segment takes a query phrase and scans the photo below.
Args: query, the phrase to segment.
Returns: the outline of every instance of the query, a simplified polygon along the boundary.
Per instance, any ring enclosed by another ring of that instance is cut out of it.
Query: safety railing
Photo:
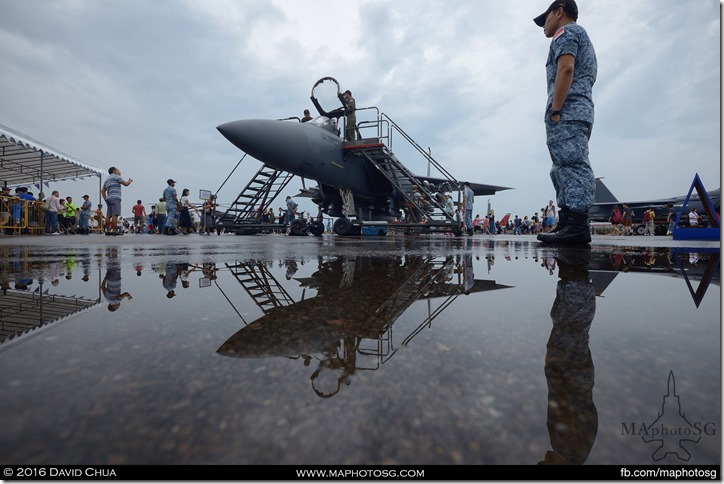
[[[40,201],[24,200],[17,197],[0,197],[0,235],[39,235],[46,232],[46,208],[44,203]],[[92,211],[90,217],[89,224],[91,233],[99,233],[103,231],[105,219],[102,212]],[[79,220],[78,213],[75,217],[75,223],[68,227],[69,219],[59,213],[58,222],[58,227],[61,232],[68,230],[73,233]]]
[[[45,217],[41,202],[21,199],[17,197],[0,197],[0,233],[7,235],[34,234],[39,234],[44,231]]]

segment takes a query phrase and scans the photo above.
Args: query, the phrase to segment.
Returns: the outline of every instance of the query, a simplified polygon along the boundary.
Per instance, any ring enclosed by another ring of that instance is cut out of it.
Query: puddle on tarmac
[[[1,305],[0,387],[3,398],[0,449],[5,464],[535,464],[545,459],[588,464],[721,464],[720,297],[719,250],[616,248],[560,251],[526,243],[498,245],[485,241],[437,246],[432,250],[369,250],[360,245],[325,243],[288,251],[273,244],[240,250],[212,246],[197,250],[91,247],[83,249],[0,248]],[[661,432],[673,429],[679,433],[662,438]]]

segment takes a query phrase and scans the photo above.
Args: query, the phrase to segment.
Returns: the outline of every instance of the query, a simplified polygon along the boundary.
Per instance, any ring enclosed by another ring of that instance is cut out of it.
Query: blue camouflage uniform
[[[466,185],[464,189],[464,201],[465,217],[464,221],[466,230],[467,230],[469,235],[473,235],[473,221],[474,199],[474,193],[472,189],[467,185]]]
[[[81,229],[81,233],[88,234],[90,230],[90,220],[92,203],[88,200],[85,200],[80,208],[80,215],[78,224],[78,228]]]
[[[175,229],[176,220],[177,216],[177,203],[176,199],[177,193],[175,187],[168,185],[163,192],[163,196],[165,200],[167,213],[166,216],[165,229]]]
[[[558,208],[586,214],[595,201],[595,177],[588,158],[589,152],[588,145],[594,121],[594,105],[592,97],[592,89],[597,77],[597,61],[594,48],[585,30],[575,22],[570,22],[558,30],[552,39],[546,66],[547,88],[547,102],[545,116],[547,143],[553,165],[550,174],[556,193]],[[558,59],[563,54],[572,54],[575,58],[574,70],[572,84],[562,107],[559,122],[552,121],[549,115],[553,101]]]

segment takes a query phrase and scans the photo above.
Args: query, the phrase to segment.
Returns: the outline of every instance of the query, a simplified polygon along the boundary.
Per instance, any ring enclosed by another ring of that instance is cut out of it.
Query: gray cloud
[[[542,122],[545,102],[544,64],[549,42],[531,20],[549,4],[536,0],[510,2],[381,0],[340,2],[329,0],[230,1],[70,0],[0,0],[0,55],[5,70],[0,78],[0,121],[102,169],[116,163],[136,182],[125,190],[127,199],[156,199],[170,175],[192,190],[217,189],[243,155],[214,130],[218,124],[236,119],[299,116],[309,102],[310,88],[320,77],[333,76],[354,92],[359,106],[378,106],[459,178],[517,188],[490,198],[497,213],[532,214],[553,196]],[[620,198],[654,198],[685,193],[697,171],[708,188],[717,188],[720,180],[720,3],[693,0],[589,0],[580,2],[580,22],[592,37],[599,60],[599,78],[594,89],[596,120],[591,141],[591,158],[595,171]],[[230,203],[259,166],[255,160],[245,160],[219,195]],[[424,175],[425,164],[411,159],[412,170]],[[63,190],[86,190],[69,183]]]

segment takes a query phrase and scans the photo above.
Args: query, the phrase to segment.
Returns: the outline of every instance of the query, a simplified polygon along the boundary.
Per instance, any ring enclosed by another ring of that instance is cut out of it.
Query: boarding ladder
[[[231,229],[250,224],[260,223],[261,213],[267,209],[295,175],[290,173],[272,168],[264,164],[240,193],[224,214],[217,220],[217,225],[223,228]]]
[[[274,308],[289,306],[295,303],[288,293],[279,283],[269,271],[262,262],[252,261],[247,262],[237,262],[233,264],[225,264],[232,274],[265,315]]]
[[[443,217],[453,222],[455,221],[454,214],[450,215],[445,211],[444,200],[437,198],[430,189],[417,179],[415,175],[401,163],[391,151],[383,143],[374,143],[367,145],[355,145],[345,146],[345,150],[357,157],[366,159],[388,180],[393,187],[401,192],[408,204],[416,206],[425,217]],[[416,203],[412,195],[413,187],[417,187],[424,198],[435,208],[431,214],[423,207]]]
[[[390,148],[393,133],[397,133],[406,141],[432,166],[436,168],[448,185],[445,191],[458,190],[461,184],[438,162],[416,142],[390,118],[382,112],[373,123],[359,123],[363,129],[374,127],[377,132],[377,138],[369,138],[345,143],[344,150],[354,156],[359,158],[369,160],[390,183],[393,187],[399,190],[409,205],[417,206],[423,214],[427,211],[422,207],[416,204],[411,194],[413,187],[417,187],[419,191],[435,210],[432,214],[426,213],[426,217],[437,216],[455,223],[454,215],[448,215],[444,208],[445,201],[442,197],[438,199],[431,190],[394,155]],[[444,187],[434,187],[439,190]],[[386,134],[382,128],[386,127]],[[387,140],[387,145],[383,142]]]

